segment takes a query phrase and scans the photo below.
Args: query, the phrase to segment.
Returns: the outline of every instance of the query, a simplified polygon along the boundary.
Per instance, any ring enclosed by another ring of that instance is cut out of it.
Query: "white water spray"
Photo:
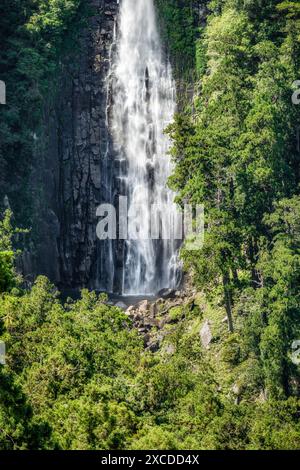
[[[120,160],[119,168],[123,169],[118,176],[121,192],[129,198],[129,215],[132,216],[133,208],[139,206],[141,210],[134,222],[134,228],[139,232],[150,234],[151,204],[160,209],[159,224],[162,233],[169,233],[174,212],[174,194],[167,186],[167,180],[173,168],[168,153],[170,143],[168,138],[164,133],[164,129],[172,120],[175,110],[175,87],[170,64],[164,59],[157,27],[153,0],[122,0],[120,9],[117,48],[113,66],[111,124],[111,131],[116,159]],[[163,288],[176,288],[178,274],[177,255],[178,244],[175,239],[161,240],[153,240],[149,237],[145,239],[134,240],[130,239],[125,242],[122,277],[122,295],[136,295],[153,294]]]

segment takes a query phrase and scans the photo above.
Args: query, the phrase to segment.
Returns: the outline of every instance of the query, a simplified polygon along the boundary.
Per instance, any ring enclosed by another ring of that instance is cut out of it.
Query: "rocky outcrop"
[[[172,328],[165,328],[175,326],[189,313],[195,309],[195,299],[196,291],[186,287],[182,290],[174,291],[173,296],[166,298],[161,297],[155,300],[142,300],[136,304],[128,307],[124,304],[123,305],[119,302],[114,305],[123,309],[128,317],[132,322],[132,326],[143,336],[145,348],[153,352],[157,351],[161,346],[165,337],[172,332]]]

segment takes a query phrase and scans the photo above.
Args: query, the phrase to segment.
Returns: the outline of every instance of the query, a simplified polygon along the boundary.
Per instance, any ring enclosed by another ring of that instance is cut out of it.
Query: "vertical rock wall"
[[[72,77],[72,68],[64,74],[65,81],[62,94],[58,146],[60,168],[59,189],[59,211],[58,216],[61,226],[58,249],[59,253],[61,283],[65,286],[87,286],[95,288],[99,288],[96,269],[102,255],[99,249],[96,234],[96,208],[102,202],[107,200],[110,186],[109,168],[105,168],[106,175],[103,175],[103,164],[108,147],[108,141],[109,137],[106,125],[107,91],[106,80],[109,69],[109,55],[113,40],[114,20],[118,6],[117,0],[90,0],[94,10],[94,16],[90,18],[88,28],[84,33],[82,40],[82,51],[79,58],[79,70]]]
[[[45,111],[44,123],[37,146],[32,179],[32,188],[35,207],[35,220],[30,243],[25,250],[20,264],[26,278],[39,274],[44,274],[62,288],[87,286],[93,288],[99,288],[97,264],[104,261],[96,235],[96,208],[101,202],[109,200],[110,168],[103,168],[105,157],[110,142],[106,124],[107,92],[106,79],[109,69],[109,56],[113,40],[114,22],[118,9],[119,0],[89,0],[92,12],[85,30],[80,33],[80,49],[62,65],[61,77],[58,81],[59,90],[54,100]]]

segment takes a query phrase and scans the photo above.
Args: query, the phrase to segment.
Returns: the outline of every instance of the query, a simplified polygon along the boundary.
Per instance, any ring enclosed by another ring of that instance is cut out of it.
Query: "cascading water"
[[[178,282],[178,266],[177,259],[178,243],[171,228],[174,217],[174,194],[167,186],[167,180],[172,170],[172,166],[168,153],[170,142],[163,129],[171,122],[175,111],[175,88],[170,64],[164,59],[157,27],[153,0],[122,0],[119,14],[115,53],[112,59],[110,75],[110,90],[111,102],[109,114],[109,123],[112,142],[114,165],[118,170],[114,177],[118,195],[128,196],[129,236],[122,246],[121,262],[122,266],[118,290],[124,295],[151,295],[163,288],[175,288]],[[159,237],[151,235],[151,223],[154,219],[159,230]]]

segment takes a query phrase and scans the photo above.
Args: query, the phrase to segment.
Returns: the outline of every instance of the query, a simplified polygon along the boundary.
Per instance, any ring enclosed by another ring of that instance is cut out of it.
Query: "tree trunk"
[[[231,333],[235,332],[234,331],[233,321],[232,312],[232,299],[230,290],[229,281],[230,281],[228,273],[223,274],[223,286],[224,290],[225,306],[228,322],[228,328]]]
[[[257,253],[258,251],[257,245],[255,241],[251,238],[249,246],[249,256],[251,264],[251,276],[252,284],[253,288],[257,289],[257,288],[261,287],[260,282],[259,274],[256,268]]]

